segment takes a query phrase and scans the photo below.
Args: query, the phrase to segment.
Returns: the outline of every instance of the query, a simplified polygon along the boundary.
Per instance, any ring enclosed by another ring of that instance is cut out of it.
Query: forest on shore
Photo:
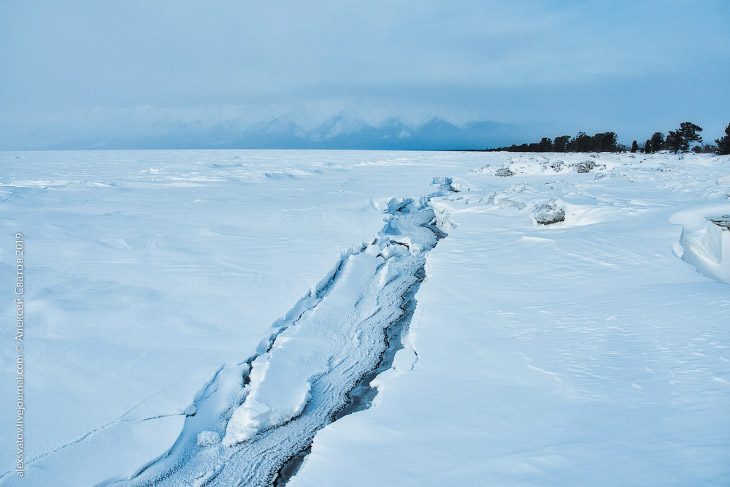
[[[580,132],[575,136],[562,135],[554,138],[544,137],[538,142],[517,144],[506,147],[494,148],[487,151],[534,152],[630,152],[654,153],[664,150],[676,153],[689,152],[701,153],[730,154],[730,123],[725,129],[725,135],[708,144],[703,144],[701,133],[703,128],[691,122],[682,122],[678,129],[669,131],[666,135],[662,132],[656,131],[641,145],[635,139],[630,147],[619,143],[617,133],[612,131],[597,133],[591,136],[584,132]]]

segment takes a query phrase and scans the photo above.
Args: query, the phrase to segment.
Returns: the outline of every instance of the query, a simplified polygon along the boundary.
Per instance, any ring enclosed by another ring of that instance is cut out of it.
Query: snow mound
[[[692,265],[702,274],[722,282],[730,283],[730,214],[725,213],[730,209],[725,205],[691,209],[671,215],[670,222],[684,225],[679,241],[679,245],[675,247],[675,254]]]
[[[271,353],[259,357],[252,363],[251,382],[251,389],[244,403],[235,410],[226,428],[226,432],[223,441],[226,446],[232,446],[245,441],[256,435],[259,431],[283,424],[301,413],[309,400],[311,387],[308,374],[304,369],[299,368],[300,373],[296,373],[296,368],[291,368],[291,363],[283,364],[281,360],[276,360],[281,356]],[[283,348],[281,343],[287,341],[280,339],[275,349]]]
[[[730,283],[730,217],[716,220],[708,220],[704,228],[694,232],[683,231],[680,241],[683,250],[681,258],[691,264],[701,273],[726,283]]]

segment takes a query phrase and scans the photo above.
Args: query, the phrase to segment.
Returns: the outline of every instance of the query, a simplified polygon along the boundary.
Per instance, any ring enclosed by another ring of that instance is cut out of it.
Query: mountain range
[[[78,140],[69,145],[76,147],[162,149],[184,148],[319,149],[379,149],[402,150],[458,150],[481,149],[506,145],[514,142],[520,137],[520,127],[489,121],[476,121],[458,125],[440,118],[432,118],[420,124],[408,124],[397,118],[388,118],[377,124],[370,124],[357,117],[344,113],[340,113],[313,127],[308,127],[291,115],[285,115],[247,126],[234,122],[224,122],[206,126],[200,123],[176,123],[158,127],[155,134],[114,137],[103,140]]]

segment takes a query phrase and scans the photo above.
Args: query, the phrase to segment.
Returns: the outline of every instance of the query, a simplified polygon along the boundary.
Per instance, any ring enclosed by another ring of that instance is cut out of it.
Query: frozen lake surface
[[[287,479],[290,486],[367,485],[730,485],[730,232],[720,223],[730,215],[730,157],[659,154],[548,154],[310,151],[92,151],[88,152],[0,152],[0,262],[2,295],[12,296],[15,282],[14,234],[23,232],[26,244],[26,479],[15,477],[15,348],[11,332],[15,308],[1,308],[8,331],[2,351],[0,485],[266,485]]]

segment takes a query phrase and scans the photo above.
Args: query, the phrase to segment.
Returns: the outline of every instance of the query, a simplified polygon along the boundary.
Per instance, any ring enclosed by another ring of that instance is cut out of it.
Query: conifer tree
[[[543,137],[539,143],[538,148],[538,152],[551,152],[553,149],[553,143],[551,139],[546,137]]]
[[[665,142],[666,148],[676,154],[681,150],[682,146],[681,133],[677,130],[673,130],[668,132]]]
[[[679,129],[677,130],[670,131],[666,139],[666,144],[667,148],[675,153],[688,151],[691,143],[696,142],[701,143],[703,139],[699,134],[702,130],[702,127],[690,122],[682,122]]]
[[[721,155],[725,155],[730,154],[730,125],[729,123],[725,130],[725,135],[715,141],[717,145],[717,153]]]
[[[683,122],[680,126],[680,133],[682,140],[683,146],[683,150],[689,150],[689,145],[694,142],[698,143],[702,143],[703,139],[698,133],[703,131],[703,128],[693,123],[689,122]]]
[[[593,139],[584,132],[580,132],[569,142],[569,152],[586,152],[590,151],[591,139]]]
[[[555,138],[554,143],[554,152],[567,152],[570,139],[570,136],[565,135],[561,136]]]
[[[655,132],[652,136],[650,140],[651,144],[651,152],[657,152],[663,149],[665,141],[664,136],[662,132]]]

